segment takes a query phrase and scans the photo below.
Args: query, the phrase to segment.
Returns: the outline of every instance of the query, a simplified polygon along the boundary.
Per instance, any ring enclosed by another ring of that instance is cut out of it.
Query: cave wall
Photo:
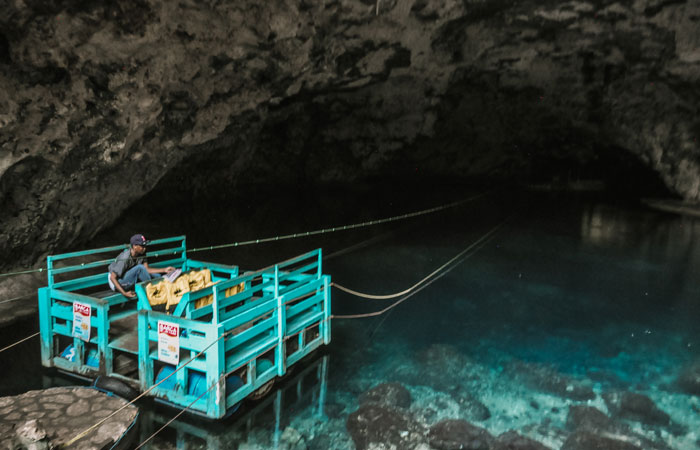
[[[367,177],[396,176],[480,177],[495,180],[531,180],[583,166],[609,152],[626,152],[659,175],[668,189],[691,201],[700,201],[699,103],[700,95],[700,2],[683,0],[587,1],[423,0],[346,0],[196,1],[118,0],[114,2],[2,0],[0,24],[0,242],[1,264],[30,264],[49,251],[79,244],[112,222],[129,205],[162,181],[179,182],[203,190],[214,179],[235,183],[350,182]]]

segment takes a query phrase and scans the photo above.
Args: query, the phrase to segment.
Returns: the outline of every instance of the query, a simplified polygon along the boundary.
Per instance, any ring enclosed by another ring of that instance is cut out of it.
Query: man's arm
[[[162,268],[153,268],[149,267],[147,263],[144,262],[143,265],[150,274],[158,273],[159,274],[164,274],[172,271],[176,269],[175,268],[170,266],[166,268],[160,269]]]
[[[115,272],[110,272],[110,279],[116,290],[123,295],[129,298],[135,298],[136,296],[135,292],[133,291],[125,291],[122,286],[118,283],[117,276]]]

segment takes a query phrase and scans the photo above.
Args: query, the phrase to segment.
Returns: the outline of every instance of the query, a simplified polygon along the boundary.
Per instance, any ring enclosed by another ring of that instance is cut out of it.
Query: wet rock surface
[[[667,450],[671,449],[663,442],[652,440],[633,431],[628,425],[608,416],[598,409],[590,406],[574,405],[569,408],[566,423],[566,428],[574,433],[566,440],[571,445],[592,445],[600,439],[604,438],[628,443],[639,448],[648,449]],[[618,445],[614,441],[611,445]]]
[[[126,401],[89,388],[69,388],[61,387],[29,392],[17,396],[0,398],[0,448],[14,449],[18,445],[22,448],[49,449],[66,443],[99,421],[125,405]],[[118,441],[131,427],[138,414],[138,409],[133,406],[128,406],[73,444],[70,448],[81,449],[90,449],[110,447]]]
[[[616,450],[642,450],[642,447],[639,447],[631,443],[624,441],[586,431],[578,431],[571,434],[562,447],[561,450],[591,450],[595,449]]]
[[[263,2],[183,2],[174,4],[156,0],[126,0],[113,5],[91,2],[5,2],[0,21],[0,207],[5,214],[0,242],[3,268],[32,265],[48,252],[78,246],[116,219],[123,210],[157,185],[187,192],[213,192],[213,183],[290,182],[346,182],[381,175],[413,176],[418,166],[424,176],[515,179],[530,183],[562,176],[571,163],[612,183],[650,171],[665,187],[689,200],[700,200],[697,107],[700,58],[697,28],[700,15],[698,2],[641,1],[507,2],[499,1],[332,1],[314,4],[298,0]],[[651,184],[652,175],[638,178],[640,188]]]
[[[613,392],[603,394],[603,398],[609,410],[614,416],[640,422],[651,425],[670,425],[670,416],[659,408],[648,396],[642,394],[631,392]]]
[[[509,431],[498,436],[495,442],[491,448],[491,450],[550,450],[549,448],[538,442],[529,438],[520,435],[513,431]]]
[[[566,398],[579,401],[593,400],[596,396],[592,388],[592,383],[588,380],[581,380],[559,373],[555,370],[549,367],[537,364],[521,362],[514,362],[509,367],[510,372],[515,376],[523,379],[523,381],[534,388]]]
[[[369,403],[379,403],[390,407],[407,408],[411,405],[411,398],[410,393],[405,387],[398,383],[393,382],[391,383],[383,383],[362,394],[359,398],[360,404]]]
[[[369,449],[372,445],[383,444],[389,448],[414,449],[424,441],[425,430],[406,413],[373,403],[366,403],[348,416],[346,426],[358,450]]]
[[[440,422],[432,426],[428,433],[428,439],[431,446],[437,449],[444,450],[457,450],[461,449],[480,450],[489,450],[492,446],[494,442],[494,438],[487,430],[473,425],[465,420],[449,419]]]
[[[700,395],[700,362],[696,362],[696,363],[684,368],[679,375],[676,381],[677,386],[684,392],[693,395]]]
[[[462,409],[464,413],[470,420],[479,421],[483,421],[487,420],[491,417],[491,413],[487,406],[476,397],[468,392],[461,391],[457,391],[453,396]]]

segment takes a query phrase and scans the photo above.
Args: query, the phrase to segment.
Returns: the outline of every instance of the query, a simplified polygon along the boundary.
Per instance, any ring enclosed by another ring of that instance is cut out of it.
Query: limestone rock
[[[408,390],[401,384],[393,382],[394,383],[383,383],[378,385],[366,392],[362,394],[359,398],[360,403],[363,404],[369,402],[379,403],[391,407],[408,408],[411,403],[411,396]]]
[[[494,439],[487,430],[473,425],[466,421],[455,419],[448,419],[437,423],[431,427],[428,433],[429,442],[432,447],[442,450],[457,450],[461,449],[480,450],[489,450],[494,443]]]
[[[677,379],[676,383],[681,390],[692,395],[700,395],[700,362],[683,369]]]
[[[642,394],[631,392],[612,392],[603,394],[603,398],[610,412],[615,416],[652,425],[669,425],[670,421],[670,416],[659,408],[648,396]]]
[[[373,445],[383,444],[388,448],[414,449],[424,441],[424,429],[407,414],[375,403],[364,403],[359,409],[348,416],[346,426],[358,450],[364,450],[369,448]]]
[[[596,436],[603,436],[609,439],[623,441],[644,449],[667,450],[671,449],[662,441],[654,441],[646,437],[635,432],[626,424],[609,417],[604,413],[596,408],[588,406],[578,405],[572,405],[569,408],[566,424],[567,429],[574,432],[587,432]],[[584,437],[583,440],[588,439]]]
[[[28,450],[48,450],[51,448],[49,439],[45,430],[42,425],[35,420],[29,420],[16,426],[16,441],[19,446]]]
[[[560,450],[591,450],[595,449],[616,450],[642,450],[642,448],[627,442],[586,431],[578,431],[571,434],[564,443]]]
[[[461,391],[454,395],[455,400],[461,407],[467,418],[476,421],[486,421],[491,417],[491,413],[487,406],[476,397],[467,392]]]
[[[540,390],[566,398],[581,401],[595,399],[595,394],[592,388],[592,383],[588,380],[580,380],[560,373],[549,367],[537,364],[521,362],[517,362],[510,365],[509,369],[517,376],[522,378],[529,385]]]
[[[413,176],[417,167],[423,175],[535,182],[565,176],[572,164],[583,172],[592,167],[608,167],[597,174],[610,184],[633,182],[643,167],[657,176],[638,180],[638,190],[656,182],[690,201],[700,201],[698,114],[700,71],[697,30],[700,7],[696,2],[651,2],[646,6],[611,1],[551,2],[456,1],[330,1],[319,5],[304,1],[168,2],[161,0],[125,0],[118,2],[5,2],[0,22],[0,209],[5,213],[0,241],[1,267],[35,265],[44,255],[83,244],[158,184],[184,193],[213,192],[214,182],[231,186],[242,183],[351,182],[376,176]]]
[[[498,436],[494,445],[492,446],[491,450],[550,450],[549,448],[534,440],[520,435],[513,431],[509,431]]]

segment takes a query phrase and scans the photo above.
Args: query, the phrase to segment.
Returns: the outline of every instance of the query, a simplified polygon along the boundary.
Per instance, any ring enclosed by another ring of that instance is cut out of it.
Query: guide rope
[[[442,272],[448,266],[471,250],[476,248],[475,253],[488,242],[498,230],[508,222],[512,216],[511,215],[465,248],[452,258],[415,284],[409,288],[397,293],[388,295],[373,295],[363,293],[349,289],[335,283],[331,283],[332,286],[358,297],[370,299],[389,299],[404,295],[405,297],[381,310],[370,313],[349,315],[331,315],[331,318],[346,319],[351,319],[371,317],[381,315],[397,306],[401,303],[446,274],[457,266],[457,264],[447,270]]]
[[[488,191],[461,200],[435,207],[400,215],[353,224],[333,227],[298,233],[283,235],[278,236],[224,244],[197,248],[191,250],[187,250],[188,253],[211,250],[277,241],[304,237],[365,227],[382,224],[433,213],[458,206],[467,202],[475,200],[492,192]]]
[[[9,299],[1,301],[0,300],[0,304],[8,303],[11,302],[25,298],[31,297],[35,295],[36,294],[29,294],[25,295]]]
[[[1,353],[17,345],[34,337],[39,335],[40,333],[41,332],[37,332],[20,340],[1,349],[0,348],[0,353]]]
[[[382,224],[415,217],[436,212],[455,207],[482,197],[493,191],[486,191],[461,200],[422,210],[381,219],[372,220],[354,224],[338,226],[310,231],[250,240],[202,247],[186,250],[189,253],[250,245],[283,240],[299,238],[328,233],[353,229]],[[22,274],[41,272],[49,269],[42,267],[35,269],[29,269],[20,271],[1,273],[0,278]]]

